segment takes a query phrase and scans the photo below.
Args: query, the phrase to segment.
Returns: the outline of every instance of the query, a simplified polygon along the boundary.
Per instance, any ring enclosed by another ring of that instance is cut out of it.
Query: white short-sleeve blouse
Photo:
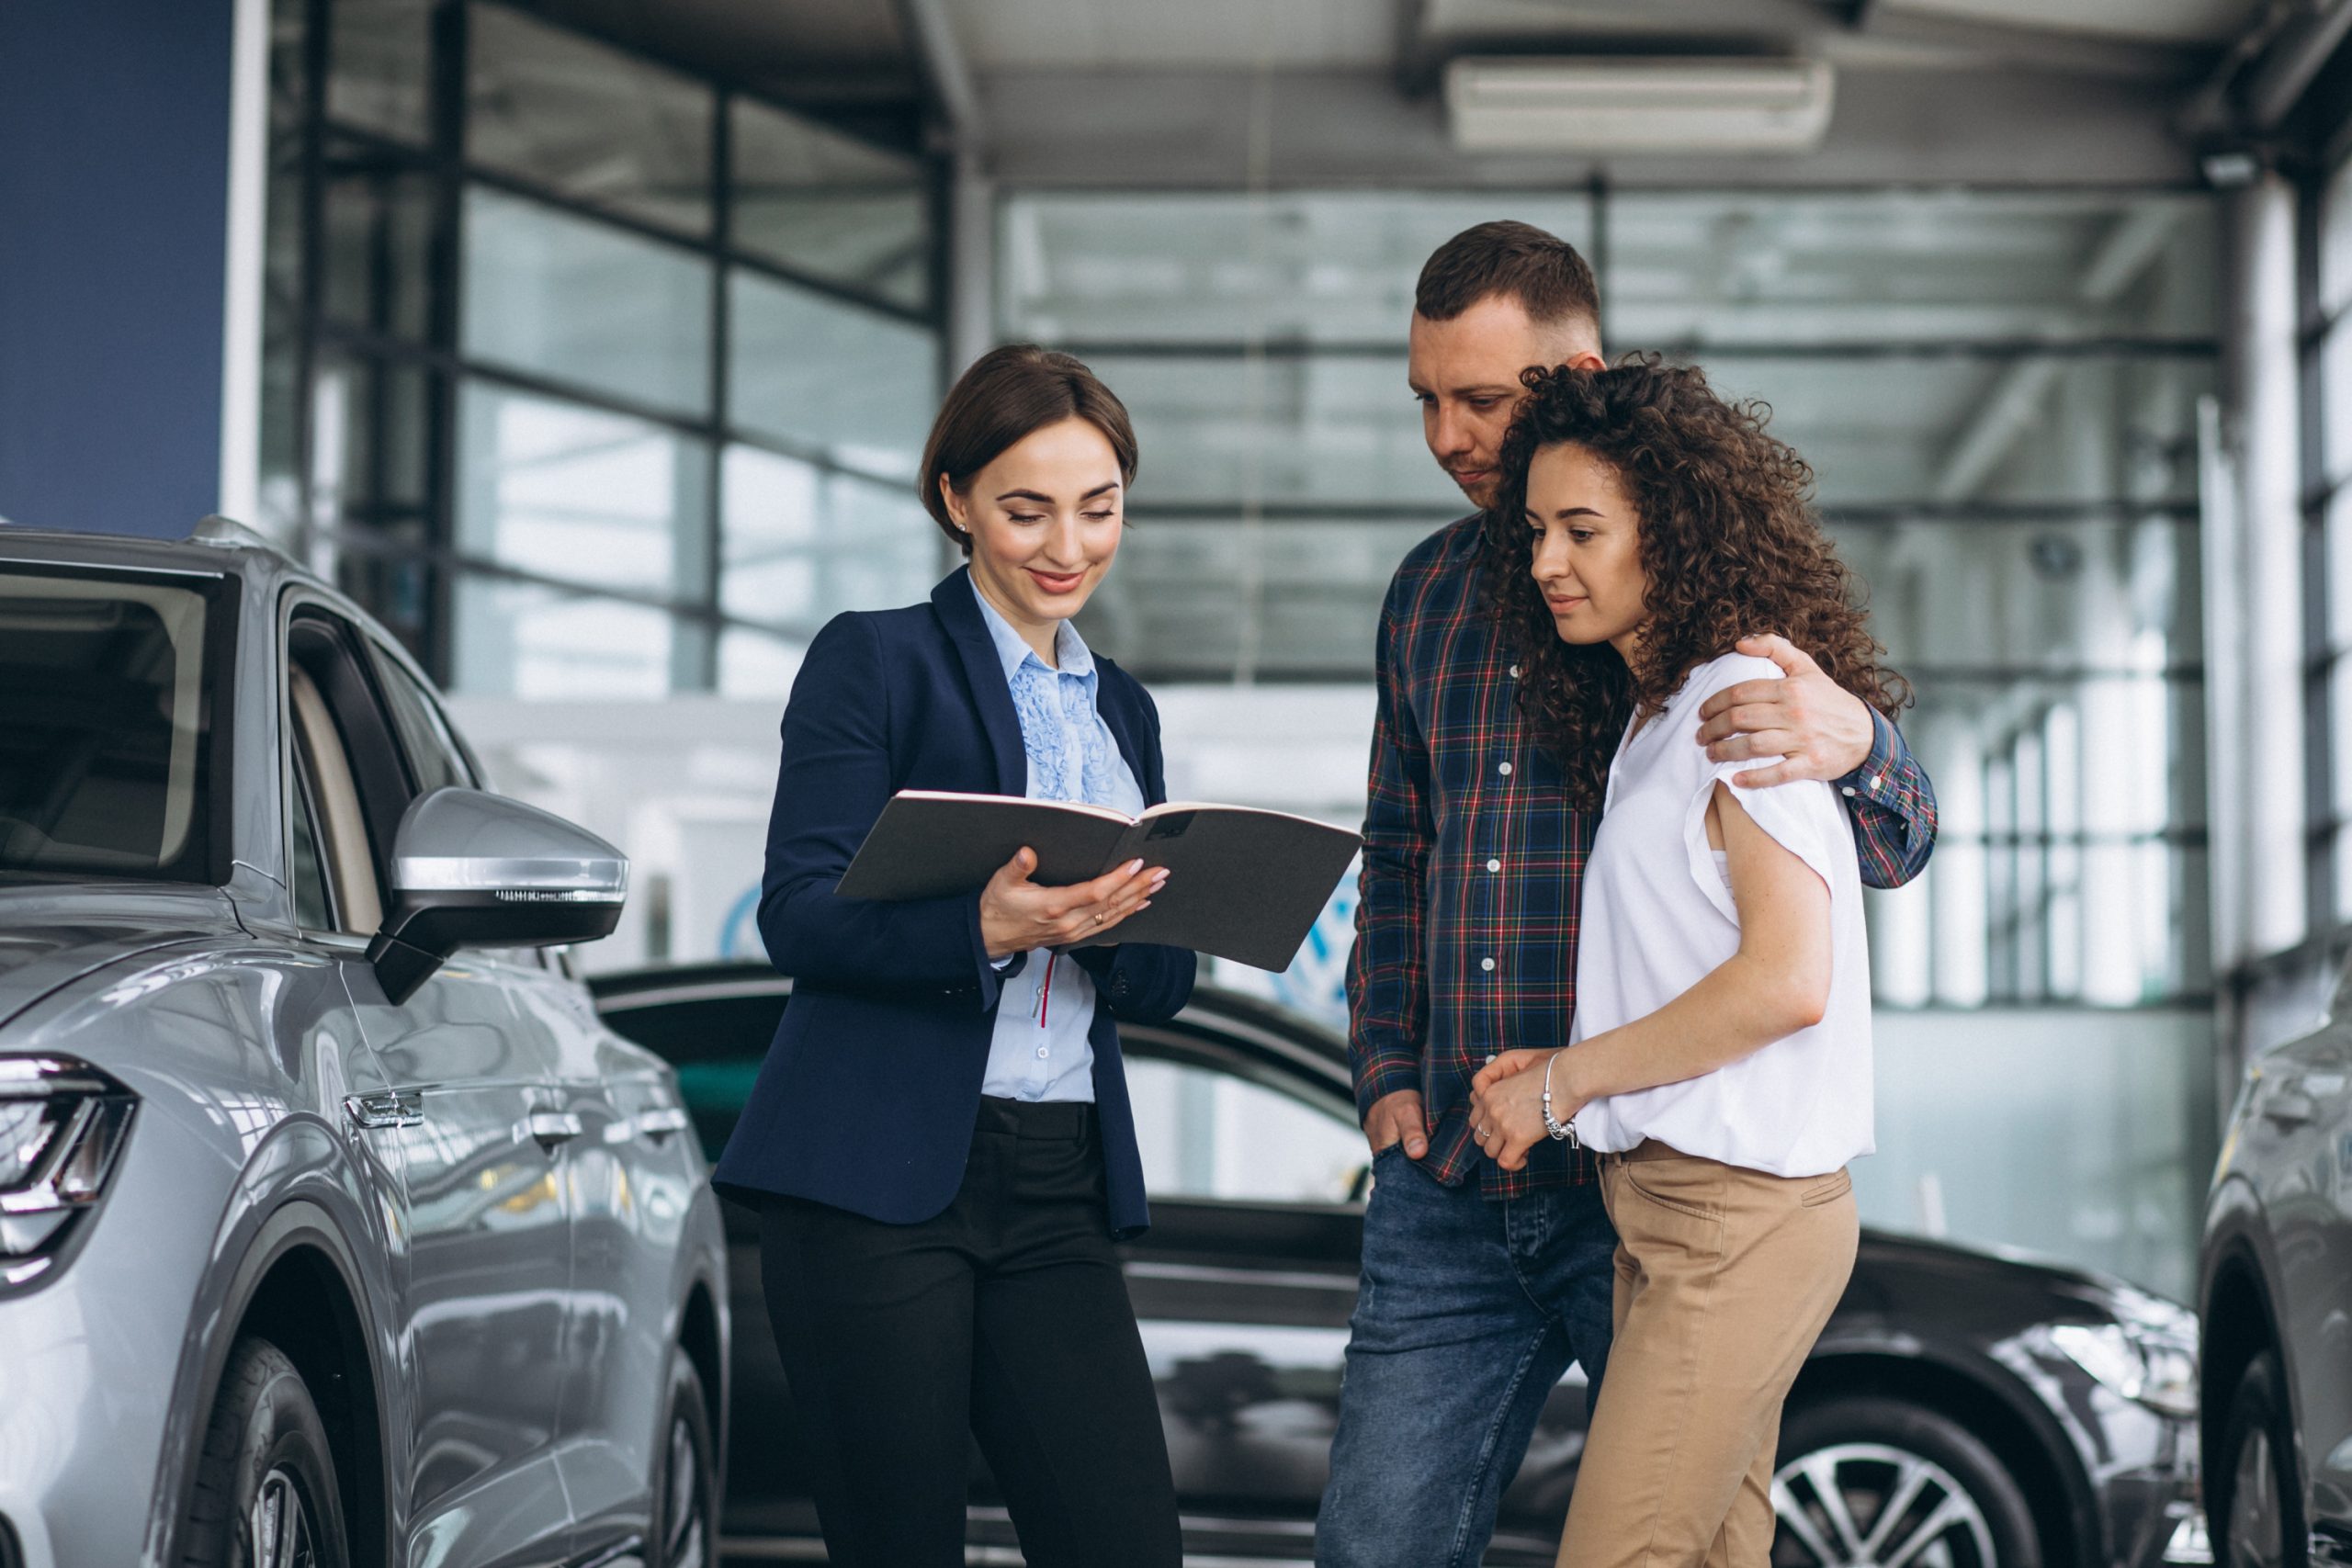
[[[1857,852],[1845,809],[1826,783],[1804,781],[1758,790],[1731,786],[1749,817],[1821,876],[1830,891],[1834,976],[1823,1021],[1698,1078],[1594,1100],[1573,1119],[1578,1137],[1590,1148],[1620,1152],[1654,1138],[1683,1152],[1785,1178],[1827,1174],[1874,1148],[1868,953]],[[1741,929],[1723,859],[1707,842],[1705,816],[1715,782],[1767,764],[1755,760],[1714,764],[1696,739],[1700,706],[1715,692],[1745,681],[1782,676],[1771,661],[1734,653],[1696,667],[1663,712],[1622,741],[1611,768],[1604,811],[1583,880],[1572,1044],[1657,1011],[1736,953]]]

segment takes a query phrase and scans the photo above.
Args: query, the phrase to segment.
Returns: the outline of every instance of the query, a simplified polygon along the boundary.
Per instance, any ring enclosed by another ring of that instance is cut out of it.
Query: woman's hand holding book
[[[996,872],[980,894],[979,910],[983,942],[992,960],[1041,947],[1058,950],[1101,935],[1145,908],[1168,879],[1170,873],[1165,867],[1146,871],[1143,860],[1134,859],[1091,881],[1062,886],[1041,886],[1030,880],[1038,864],[1036,853],[1025,846]]]

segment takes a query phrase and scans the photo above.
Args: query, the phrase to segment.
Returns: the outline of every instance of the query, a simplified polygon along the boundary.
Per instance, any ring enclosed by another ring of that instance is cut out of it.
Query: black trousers
[[[813,1490],[831,1560],[839,1568],[959,1568],[964,1562],[968,1446],[975,1436],[1002,1493],[1031,1568],[1177,1568],[1182,1544],[1164,1434],[1134,1314],[1107,1231],[1102,1157],[1091,1104],[1017,1102],[984,1098],[962,1189],[943,1214],[912,1225],[889,1224],[805,1200],[773,1198],[763,1213],[762,1274],[773,1329],[814,1468]]]

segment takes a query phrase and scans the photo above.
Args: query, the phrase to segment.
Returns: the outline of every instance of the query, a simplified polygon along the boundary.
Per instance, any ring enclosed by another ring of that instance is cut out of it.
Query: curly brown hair
[[[1609,370],[1529,369],[1521,378],[1529,390],[1501,446],[1501,485],[1482,523],[1481,566],[1487,604],[1523,671],[1517,701],[1536,739],[1561,761],[1572,798],[1589,810],[1601,805],[1610,761],[1628,722],[1660,711],[1691,671],[1749,635],[1776,632],[1807,652],[1832,679],[1890,718],[1913,700],[1909,682],[1879,662],[1885,650],[1870,634],[1860,584],[1836,553],[1812,510],[1813,470],[1794,450],[1767,432],[1764,404],[1724,400],[1697,368],[1667,365],[1654,355],[1630,356]],[[1579,446],[1611,467],[1636,508],[1648,619],[1631,665],[1606,644],[1566,644],[1531,575],[1534,541],[1523,512],[1530,464],[1539,450],[1565,444]]]

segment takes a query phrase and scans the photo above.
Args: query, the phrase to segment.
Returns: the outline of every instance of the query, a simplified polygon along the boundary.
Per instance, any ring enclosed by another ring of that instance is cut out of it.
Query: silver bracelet
[[[1554,1115],[1551,1079],[1552,1067],[1561,1051],[1555,1051],[1546,1063],[1542,1098],[1542,1117],[1546,1133],[1554,1141],[1566,1141],[1573,1147],[1580,1147],[1580,1142],[1572,1124],[1559,1122]]]

